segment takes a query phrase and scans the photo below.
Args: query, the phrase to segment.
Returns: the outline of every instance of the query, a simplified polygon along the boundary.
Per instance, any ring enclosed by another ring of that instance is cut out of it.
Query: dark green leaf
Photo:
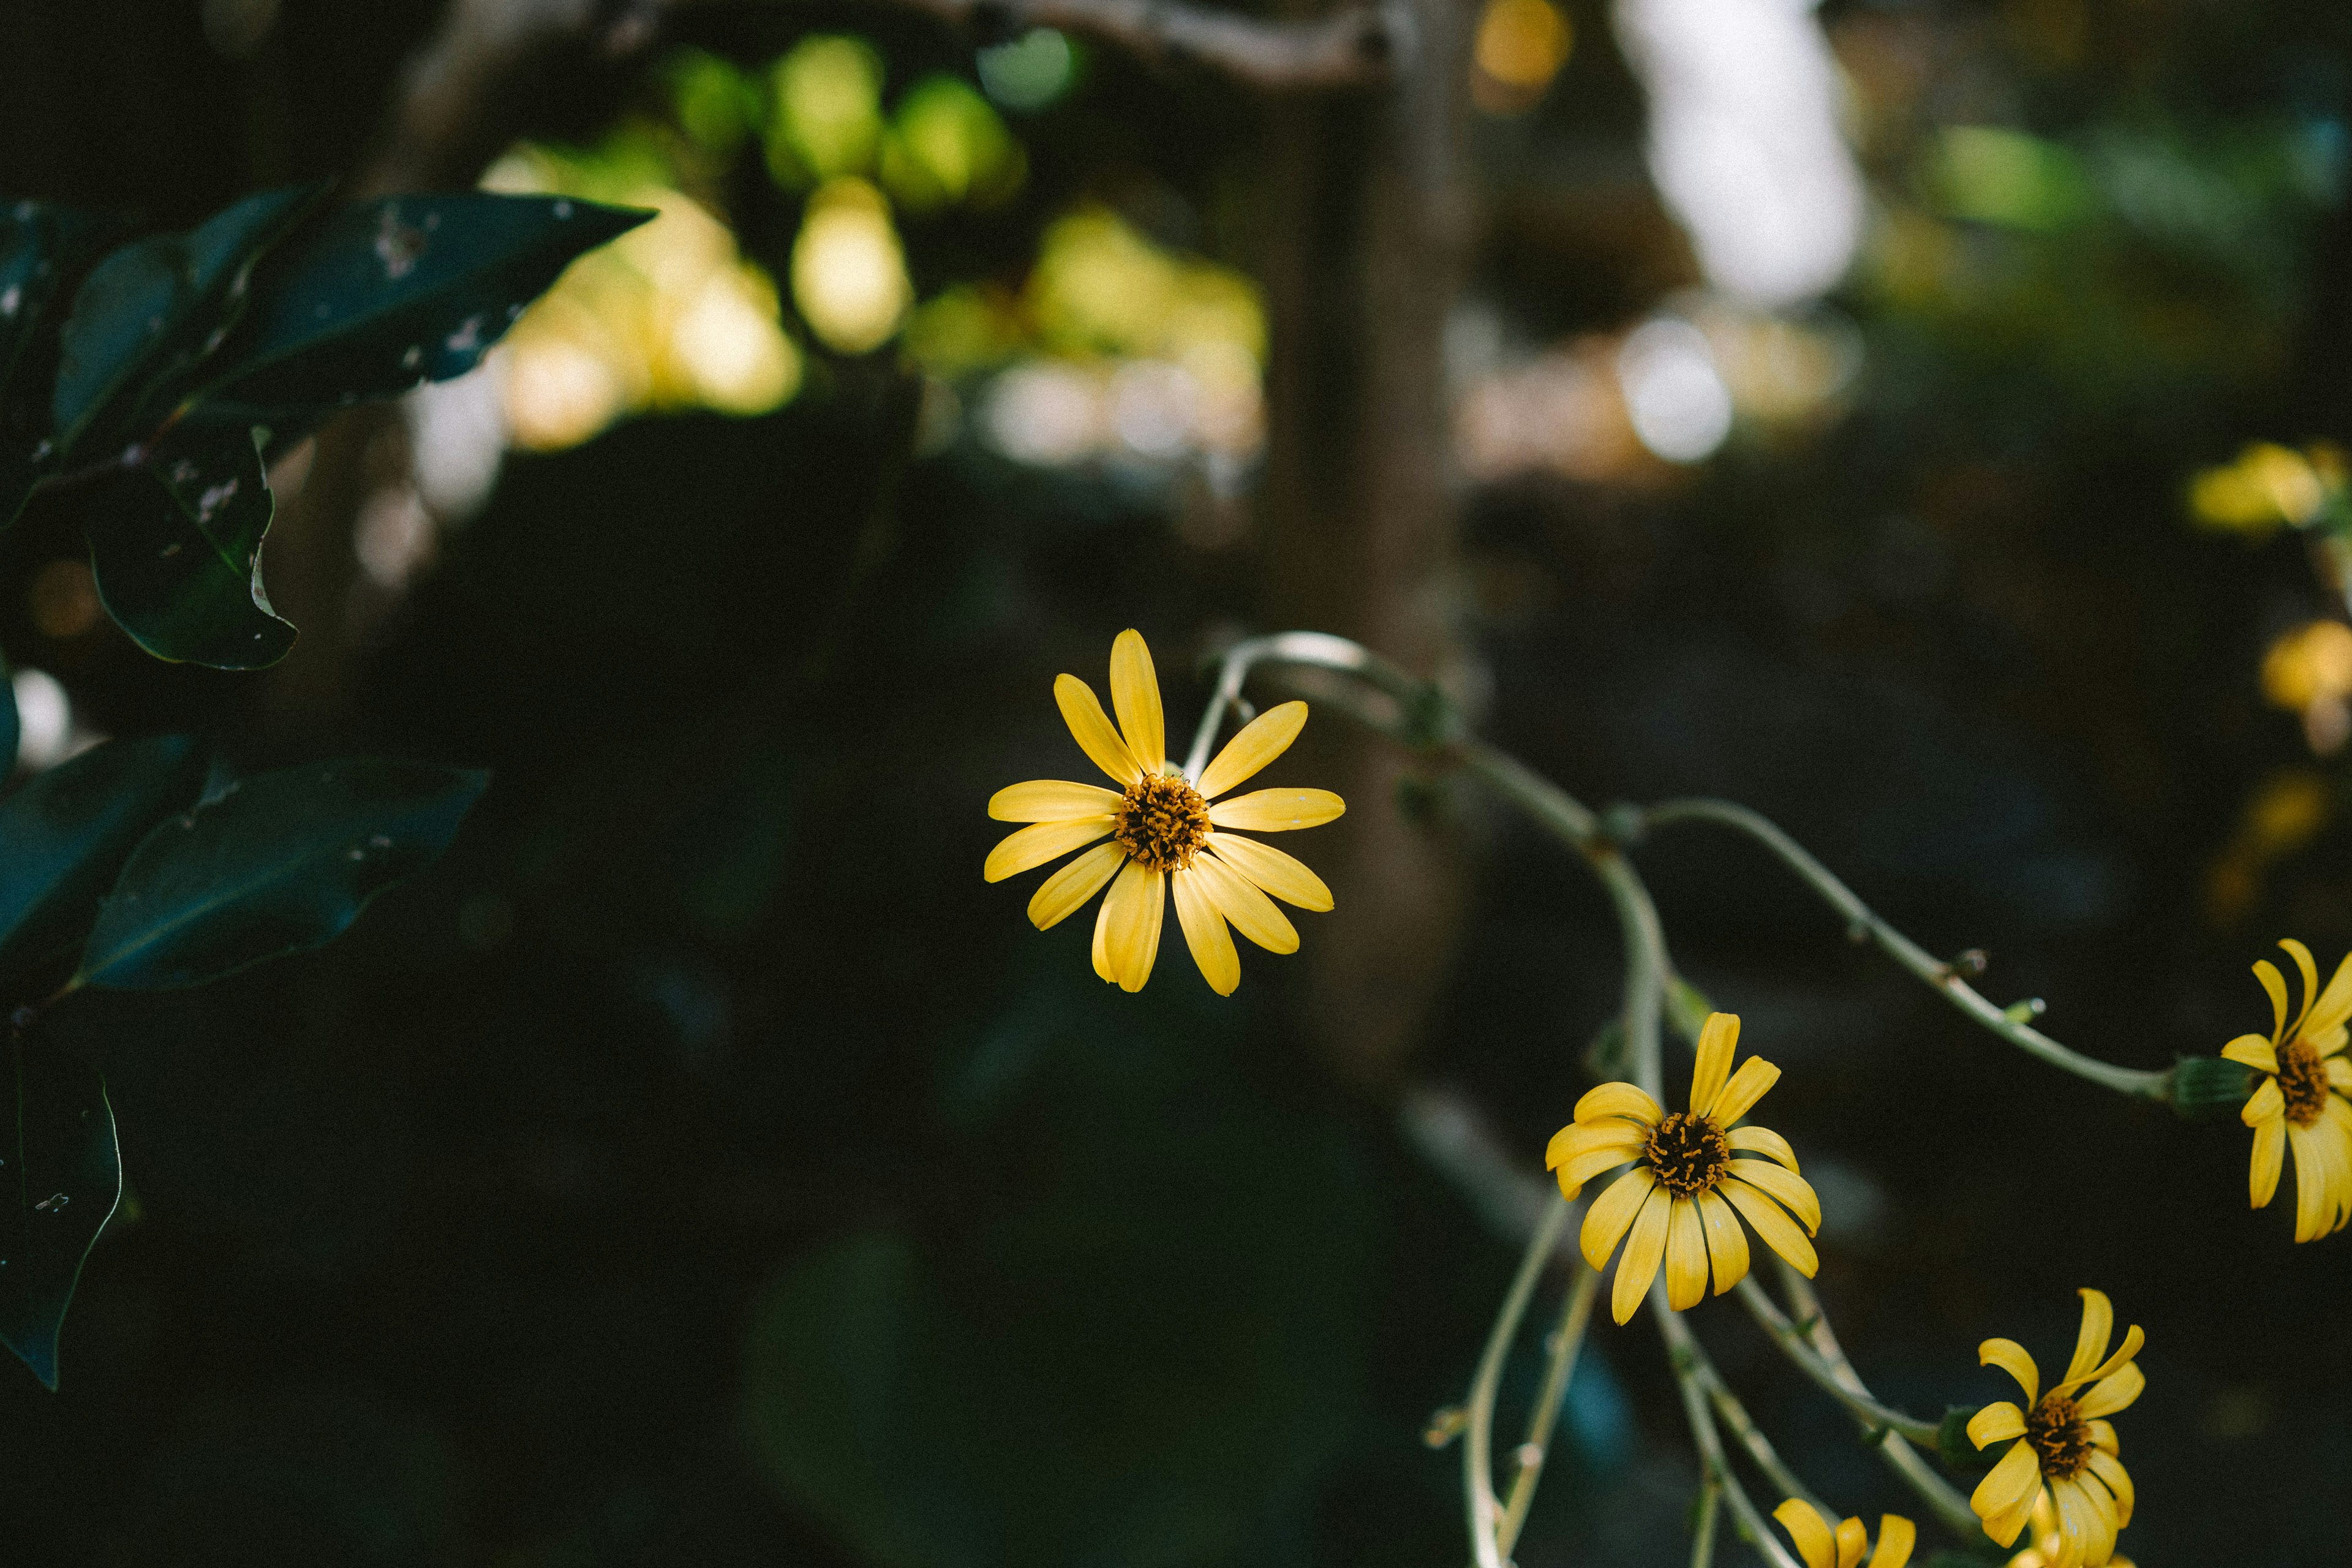
[[[1968,1426],[1979,1412],[1979,1407],[1954,1405],[1948,1407],[1938,1424],[1937,1447],[1939,1457],[1948,1468],[1963,1474],[1974,1474],[1989,1469],[2000,1455],[1981,1453],[1968,1434]]]
[[[118,226],[97,215],[23,200],[0,211],[0,528],[13,521],[35,484],[55,468],[54,444],[50,439],[50,391],[58,361],[58,323],[71,287],[119,230]]]
[[[47,1387],[57,1389],[58,1334],[88,1253],[117,1206],[122,1187],[114,1120],[98,1072],[29,1038],[13,1042],[14,1135],[0,1141],[8,1154],[0,1163],[0,1211],[6,1214],[5,1244],[0,1244],[0,1337]]]
[[[448,379],[470,370],[530,300],[545,290],[572,259],[655,215],[560,198],[458,193],[389,198],[333,212],[268,258],[255,275],[253,309],[218,359],[205,394],[207,401],[248,411],[275,411],[396,395],[423,382]]]
[[[378,892],[428,863],[444,848],[488,780],[487,773],[405,762],[348,759],[281,770],[244,780],[153,829],[126,864],[89,936],[78,981],[93,985],[130,989],[163,989],[201,984],[265,960],[320,946],[349,926]]]
[[[71,952],[89,927],[102,897],[136,846],[158,819],[194,800],[205,770],[202,752],[188,736],[110,741],[40,774],[0,803],[0,980],[48,955]],[[20,999],[0,992],[0,1001]]]
[[[252,264],[322,195],[323,186],[308,186],[263,192],[236,204],[188,234],[151,237],[116,250],[94,269],[78,292],[61,335],[61,356],[51,403],[56,446],[67,457],[144,437],[172,412],[191,386],[196,365],[220,343],[244,307]]]
[[[147,651],[163,659],[235,669],[262,668],[282,658],[296,638],[295,627],[274,614],[264,589],[259,552],[274,508],[259,451],[260,432],[174,430],[150,464],[104,479],[87,502],[86,531],[99,594],[110,615]]]

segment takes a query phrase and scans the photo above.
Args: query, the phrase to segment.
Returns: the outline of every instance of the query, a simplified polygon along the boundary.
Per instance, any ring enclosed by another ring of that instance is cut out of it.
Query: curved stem
[[[1496,1536],[1497,1554],[1507,1562],[1528,1514],[1549,1448],[1550,1436],[1572,1376],[1581,1342],[1588,1328],[1601,1275],[1579,1258],[1577,1280],[1564,1300],[1560,1321],[1552,1337],[1546,1377],[1528,1430],[1521,1467],[1514,1477]]]
[[[1835,1516],[1786,1465],[1767,1436],[1757,1426],[1742,1403],[1738,1399],[1694,1333],[1685,1340],[1694,1375],[1708,1396],[1723,1424],[1730,1429],[1759,1469],[1784,1496],[1799,1498],[1827,1517]]]
[[[1465,1503],[1474,1559],[1480,1568],[1503,1568],[1504,1560],[1496,1538],[1503,1510],[1493,1489],[1491,1457],[1494,1408],[1503,1366],[1537,1283],[1570,1209],[1563,1198],[1549,1205],[1531,1239],[1491,1331],[1478,1365],[1465,1414],[1466,1429],[1464,1448]]]
[[[1686,1325],[1666,1306],[1662,1281],[1652,1292],[1651,1304],[1667,1346],[1669,1359],[1701,1458],[1704,1481],[1719,1489],[1740,1535],[1776,1568],[1804,1568],[1771,1531],[1727,1460],[1708,1401],[1695,1370],[1695,1344]]]
[[[2125,1068],[2082,1055],[2037,1030],[1978,993],[1950,964],[1937,959],[1884,921],[1832,873],[1779,826],[1748,807],[1719,800],[1694,799],[1665,802],[1647,809],[1643,819],[1653,827],[1688,822],[1707,822],[1745,833],[1776,855],[1847,920],[1858,941],[1866,937],[1902,966],[1936,989],[1973,1021],[2045,1063],[2124,1095],[2163,1100],[2170,1098],[2170,1071]]]
[[[1886,1430],[1932,1444],[1937,1438],[1938,1426],[1885,1405],[1846,1384],[1751,1276],[1742,1279],[1737,1289],[1746,1308],[1801,1372],[1847,1408],[1855,1420],[1867,1430]]]
[[[1694,1528],[1692,1551],[1690,1559],[1691,1568],[1712,1568],[1714,1561],[1714,1544],[1721,1495],[1720,1488],[1711,1480],[1703,1483]]]

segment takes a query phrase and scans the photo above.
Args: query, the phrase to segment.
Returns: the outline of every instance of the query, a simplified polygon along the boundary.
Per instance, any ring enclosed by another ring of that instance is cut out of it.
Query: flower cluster
[[[2115,1316],[2107,1296],[2096,1289],[2083,1289],[2083,1311],[2076,1346],[2063,1379],[2042,1393],[2038,1365],[2021,1345],[2004,1338],[1987,1339],[1979,1347],[1980,1364],[1999,1366],[2019,1382],[2024,1404],[2004,1401],[1984,1406],[1966,1428],[1977,1448],[2014,1438],[2013,1445],[1979,1483],[1969,1501],[1989,1537],[2005,1547],[2015,1542],[2044,1499],[2056,1521],[2059,1544],[2048,1568],[2101,1568],[2113,1559],[2118,1531],[2130,1522],[2135,1499],[2133,1485],[2119,1459],[2117,1436],[2107,1417],[2129,1406],[2140,1394],[2146,1382],[2135,1361],[2146,1337],[2136,1324],[2127,1331],[2120,1347],[2109,1354]]]
[[[1789,1533],[1807,1568],[1864,1568],[1864,1553],[1869,1543],[1866,1530],[1859,1517],[1847,1517],[1833,1528],[1809,1502],[1790,1497],[1775,1509],[1773,1516]],[[1911,1521],[1899,1515],[1883,1514],[1876,1548],[1872,1552],[1865,1568],[1905,1568],[1916,1545],[1916,1528]]]

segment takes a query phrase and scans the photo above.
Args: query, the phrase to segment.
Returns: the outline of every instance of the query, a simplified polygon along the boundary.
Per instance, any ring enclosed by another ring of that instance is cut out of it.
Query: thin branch
[[[1686,1324],[1665,1303],[1663,1280],[1652,1289],[1651,1305],[1667,1345],[1668,1357],[1702,1462],[1703,1479],[1719,1489],[1739,1534],[1776,1568],[1804,1568],[1767,1525],[1727,1461],[1707,1398],[1693,1369],[1694,1343]]]
[[[1167,65],[1198,63],[1246,85],[1271,91],[1323,89],[1381,83],[1407,69],[1412,37],[1402,7],[1354,5],[1312,21],[1276,21],[1174,0],[896,0],[958,26],[982,22],[993,33],[1046,26],[1112,44],[1146,61]]]
[[[1551,1204],[1532,1237],[1477,1366],[1465,1414],[1466,1428],[1464,1446],[1465,1508],[1475,1562],[1482,1568],[1505,1568],[1496,1534],[1504,1511],[1492,1486],[1492,1428],[1495,1405],[1503,1367],[1538,1279],[1571,1209],[1564,1199]]]
[[[1693,1533],[1693,1545],[1690,1559],[1691,1568],[1713,1568],[1715,1540],[1721,1494],[1720,1488],[1711,1480],[1703,1483]]]
[[[1751,1276],[1742,1279],[1738,1288],[1742,1302],[1792,1363],[1811,1381],[1843,1405],[1865,1431],[1889,1430],[1929,1444],[1937,1440],[1937,1426],[1882,1405],[1841,1377]]]
[[[1759,1429],[1694,1334],[1685,1341],[1694,1375],[1698,1379],[1725,1426],[1728,1426],[1763,1474],[1787,1497],[1798,1498],[1829,1517],[1832,1512],[1786,1465],[1767,1436]]]
[[[1666,802],[1648,808],[1643,818],[1652,827],[1685,822],[1709,822],[1745,833],[1775,854],[1846,919],[1856,940],[1869,939],[1895,962],[1937,990],[1973,1021],[2049,1065],[2126,1095],[2161,1100],[2170,1098],[2170,1071],[2124,1068],[2084,1056],[2055,1041],[1978,993],[1951,964],[1937,959],[1890,925],[1777,825],[1747,807],[1718,800],[1696,799]]]
[[[1520,1453],[1520,1468],[1512,1481],[1503,1519],[1496,1533],[1498,1554],[1508,1561],[1531,1508],[1544,1464],[1549,1456],[1551,1433],[1566,1394],[1590,1321],[1601,1276],[1580,1258],[1576,1262],[1577,1280],[1564,1300],[1560,1321],[1550,1340],[1547,1373]]]

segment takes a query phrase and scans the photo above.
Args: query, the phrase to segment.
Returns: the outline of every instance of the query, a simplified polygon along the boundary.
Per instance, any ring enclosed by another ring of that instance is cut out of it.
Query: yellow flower
[[[1622,1081],[1604,1084],[1587,1093],[1575,1106],[1575,1121],[1553,1136],[1546,1157],[1566,1196],[1574,1197],[1586,1180],[1622,1163],[1635,1164],[1591,1204],[1580,1234],[1583,1255],[1595,1269],[1603,1268],[1621,1239],[1631,1234],[1613,1284],[1612,1308],[1616,1322],[1628,1322],[1664,1260],[1670,1308],[1683,1310],[1706,1296],[1710,1258],[1717,1295],[1738,1284],[1750,1267],[1748,1242],[1733,1209],[1778,1253],[1810,1278],[1818,1263],[1808,1236],[1820,1227],[1820,1205],[1784,1138],[1764,1128],[1734,1126],[1780,1076],[1778,1068],[1752,1056],[1735,1074],[1730,1071],[1740,1021],[1733,1014],[1715,1013],[1705,1022],[1698,1043],[1688,1111],[1667,1114],[1643,1089]],[[1733,1161],[1734,1152],[1761,1154],[1763,1159]]]
[[[1784,1500],[1772,1515],[1787,1530],[1807,1568],[1860,1568],[1868,1541],[1865,1528],[1859,1518],[1848,1517],[1832,1529],[1815,1509],[1798,1498]],[[1883,1513],[1877,1546],[1869,1560],[1868,1568],[1905,1568],[1916,1543],[1916,1527],[1907,1518]]]
[[[2341,1096],[2352,1089],[2352,1062],[2344,1058],[2347,1016],[2352,1016],[2352,956],[2347,956],[2323,993],[2318,990],[2316,965],[2305,946],[2289,938],[2279,944],[2294,959],[2303,979],[2304,1009],[2289,1026],[2285,981],[2277,967],[2265,959],[2252,967],[2273,1003],[2274,1028],[2269,1038],[2251,1033],[2231,1041],[2220,1054],[2267,1076],[2242,1110],[2242,1120],[2255,1131],[2249,1178],[2252,1207],[2266,1206],[2275,1192],[2288,1147],[2293,1149],[2297,1178],[2295,1241],[2305,1242],[2342,1228],[2352,1215],[2352,1108]]]
[[[2051,1568],[2057,1563],[2063,1549],[2063,1540],[2057,1514],[2044,1493],[2038,1494],[2032,1511],[2029,1539],[2032,1543],[2011,1557],[2004,1568]],[[2131,1560],[2116,1554],[2109,1559],[2107,1568],[2136,1568]]]
[[[2106,1418],[2137,1400],[2146,1381],[2133,1360],[2144,1344],[2143,1331],[2133,1325],[2114,1355],[2106,1354],[2115,1320],[2109,1300],[2097,1289],[2083,1289],[2083,1315],[2076,1345],[2064,1379],[2040,1394],[2038,1366],[2021,1345],[2005,1338],[1987,1339],[1979,1347],[1980,1364],[1998,1365],[2021,1384],[2026,1405],[2004,1400],[1983,1407],[1966,1428],[1976,1447],[2012,1438],[2018,1439],[1979,1485],[1969,1501],[1989,1538],[2007,1548],[2023,1531],[2045,1489],[2055,1516],[2059,1542],[2046,1568],[2100,1568],[2113,1558],[2117,1531],[2129,1522],[2134,1505],[2134,1487],[2119,1460],[2116,1431]]]
[[[1292,700],[1263,713],[1237,732],[1195,780],[1167,765],[1161,701],[1150,657],[1140,633],[1129,629],[1116,638],[1110,658],[1115,728],[1087,683],[1066,673],[1055,679],[1055,700],[1080,748],[1120,787],[1116,791],[1079,783],[1040,781],[1014,784],[994,794],[987,808],[992,818],[1032,824],[1003,839],[988,856],[983,877],[992,883],[1106,838],[1046,878],[1028,905],[1028,916],[1040,931],[1061,921],[1109,883],[1096,925],[1092,958],[1097,975],[1132,994],[1145,985],[1156,957],[1170,888],[1189,948],[1213,989],[1229,995],[1240,982],[1239,960],[1226,922],[1264,948],[1286,954],[1299,946],[1296,930],[1267,895],[1303,909],[1328,911],[1333,897],[1318,877],[1287,854],[1233,831],[1271,832],[1314,826],[1340,816],[1345,805],[1334,792],[1307,789],[1267,789],[1217,801],[1286,751],[1308,716],[1307,703]]]

